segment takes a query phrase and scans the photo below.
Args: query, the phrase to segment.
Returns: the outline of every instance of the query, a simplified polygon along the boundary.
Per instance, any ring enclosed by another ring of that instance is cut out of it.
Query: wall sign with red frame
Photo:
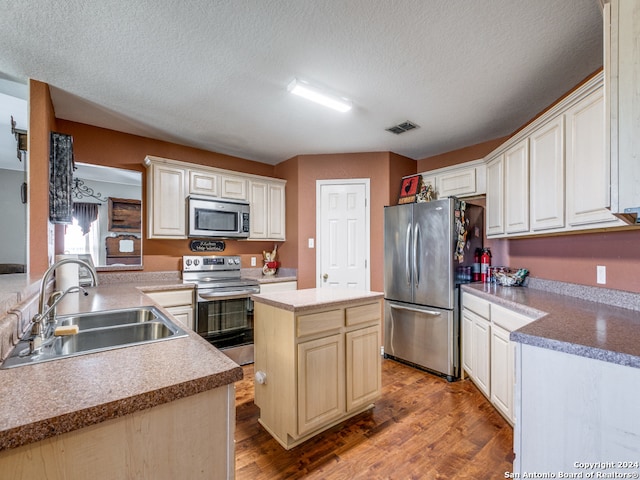
[[[414,203],[416,200],[416,196],[420,189],[421,184],[422,180],[422,175],[415,175],[411,176],[405,177],[402,180],[398,201],[398,204]]]

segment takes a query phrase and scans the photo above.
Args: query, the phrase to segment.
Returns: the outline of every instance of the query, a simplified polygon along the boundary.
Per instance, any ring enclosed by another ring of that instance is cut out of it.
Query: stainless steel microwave
[[[227,201],[223,201],[212,198],[190,196],[188,199],[188,237],[241,238],[249,238],[249,215],[250,211],[248,203],[243,203]]]

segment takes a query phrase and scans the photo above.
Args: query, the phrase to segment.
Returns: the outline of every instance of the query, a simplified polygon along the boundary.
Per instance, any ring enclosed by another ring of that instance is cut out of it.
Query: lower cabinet
[[[491,325],[489,319],[489,302],[469,295],[463,293],[462,336],[463,368],[478,387],[486,396],[490,396],[490,340]]]
[[[514,345],[510,342],[509,337],[510,332],[497,325],[493,325],[491,332],[491,368],[490,399],[494,406],[508,419],[513,423],[514,419],[513,405],[514,375]]]
[[[145,294],[151,298],[159,305],[168,311],[178,320],[186,326],[193,330],[194,328],[194,293],[193,289],[179,289],[175,290],[165,290],[161,291],[145,292]]]
[[[640,382],[640,369],[633,367],[525,344],[516,344],[518,354],[517,377],[527,380],[517,384],[516,394],[519,398],[514,437],[515,458],[513,471],[517,478],[525,478],[527,472],[565,472],[563,478],[638,478],[640,454],[640,410],[638,400],[638,386]],[[587,467],[585,462],[595,462]]]
[[[235,387],[230,384],[105,421],[91,426],[65,433],[33,443],[0,452],[0,477],[15,480],[42,478],[53,480],[84,479],[102,480],[144,478],[149,479],[235,479]]]
[[[297,290],[297,281],[287,281],[283,282],[261,283],[260,286],[260,293],[273,293],[282,291],[286,291]]]
[[[515,376],[515,345],[509,339],[510,333],[522,327],[534,319],[503,307],[468,293],[464,291],[462,299],[463,306],[462,315],[462,362],[463,368],[478,388],[491,402],[500,413],[513,425],[515,421],[514,402]]]
[[[289,449],[344,420],[369,408],[381,392],[381,359],[380,355],[382,306],[381,301],[351,304],[342,308],[319,308],[298,313],[255,301],[255,403],[260,409],[259,423],[285,448]]]

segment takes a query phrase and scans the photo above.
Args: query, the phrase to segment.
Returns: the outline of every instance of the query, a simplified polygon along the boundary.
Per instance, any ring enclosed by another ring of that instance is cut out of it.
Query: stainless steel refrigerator
[[[471,281],[475,249],[482,248],[483,236],[483,208],[463,202],[452,197],[434,201],[385,207],[384,241],[385,327],[384,350],[385,356],[406,362],[441,375],[452,381],[460,376],[460,333],[459,284]]]

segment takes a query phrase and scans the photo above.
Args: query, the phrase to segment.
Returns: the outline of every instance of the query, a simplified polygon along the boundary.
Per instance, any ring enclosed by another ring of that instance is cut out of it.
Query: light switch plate
[[[251,266],[256,266],[256,257],[251,257]]]
[[[309,238],[308,241],[308,248],[314,248],[314,238]]]

